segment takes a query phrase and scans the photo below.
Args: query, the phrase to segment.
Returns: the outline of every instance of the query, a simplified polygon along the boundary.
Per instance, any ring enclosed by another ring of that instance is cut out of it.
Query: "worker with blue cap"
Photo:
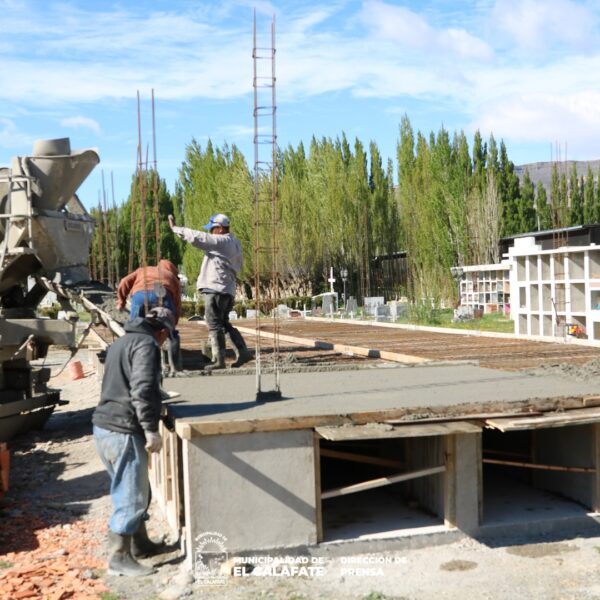
[[[236,368],[251,360],[252,356],[239,330],[232,326],[229,320],[229,314],[233,307],[237,284],[236,278],[242,267],[243,261],[241,243],[230,231],[230,220],[226,215],[219,213],[211,216],[208,223],[202,227],[206,231],[200,231],[176,226],[172,214],[168,218],[170,229],[180,238],[205,252],[197,283],[197,289],[205,295],[205,317],[208,328],[213,360],[209,369],[220,369],[225,368],[226,335],[228,335],[235,350],[236,360],[231,366]]]

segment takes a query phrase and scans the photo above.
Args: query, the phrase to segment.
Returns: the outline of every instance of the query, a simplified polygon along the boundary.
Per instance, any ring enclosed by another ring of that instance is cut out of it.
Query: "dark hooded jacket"
[[[158,430],[161,407],[160,384],[160,348],[153,335],[154,331],[151,325],[143,318],[138,318],[125,325],[126,334],[118,339],[109,347],[106,358],[100,401],[92,417],[94,425],[112,431],[126,433],[143,433],[144,430],[154,432]]]

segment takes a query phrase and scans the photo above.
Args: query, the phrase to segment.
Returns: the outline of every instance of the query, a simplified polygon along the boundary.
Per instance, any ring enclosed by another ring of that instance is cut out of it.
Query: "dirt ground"
[[[501,538],[482,540],[462,537],[449,544],[409,549],[392,549],[391,545],[374,554],[354,554],[351,545],[343,555],[322,553],[321,572],[313,576],[286,574],[285,569],[274,569],[278,576],[255,572],[244,577],[222,576],[221,585],[202,585],[186,573],[173,533],[169,531],[154,505],[149,530],[153,538],[166,537],[173,551],[147,562],[155,564],[159,572],[142,580],[107,576],[106,523],[111,511],[108,493],[108,479],[97,456],[91,434],[91,413],[98,400],[100,384],[83,350],[77,358],[83,362],[86,378],[71,382],[67,370],[51,381],[70,403],[58,409],[43,431],[23,435],[11,443],[11,488],[0,504],[0,599],[39,598],[58,600],[85,598],[147,600],[185,597],[215,599],[340,599],[367,600],[404,599],[418,600],[439,599],[600,599],[600,530],[574,531],[548,537],[524,538],[506,531]],[[54,351],[47,362],[56,372],[67,356]]]

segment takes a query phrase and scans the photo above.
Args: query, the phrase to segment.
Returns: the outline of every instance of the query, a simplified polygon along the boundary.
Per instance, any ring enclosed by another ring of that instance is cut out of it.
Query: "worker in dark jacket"
[[[134,557],[149,553],[156,553],[159,547],[148,539],[144,522],[150,498],[147,451],[156,452],[162,448],[162,440],[158,428],[161,409],[160,376],[160,346],[175,326],[175,317],[169,309],[155,306],[145,317],[139,317],[125,324],[125,334],[111,345],[107,353],[100,401],[93,415],[94,435],[97,450],[111,478],[111,497],[114,509],[109,524],[109,540],[113,552],[109,560],[109,573],[133,576],[149,575],[154,570],[137,562]]]

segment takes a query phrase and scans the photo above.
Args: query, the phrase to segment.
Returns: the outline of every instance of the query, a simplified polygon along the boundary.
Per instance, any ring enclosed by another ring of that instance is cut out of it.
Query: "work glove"
[[[162,438],[159,432],[144,431],[146,442],[145,448],[150,452],[159,452],[162,447]]]

